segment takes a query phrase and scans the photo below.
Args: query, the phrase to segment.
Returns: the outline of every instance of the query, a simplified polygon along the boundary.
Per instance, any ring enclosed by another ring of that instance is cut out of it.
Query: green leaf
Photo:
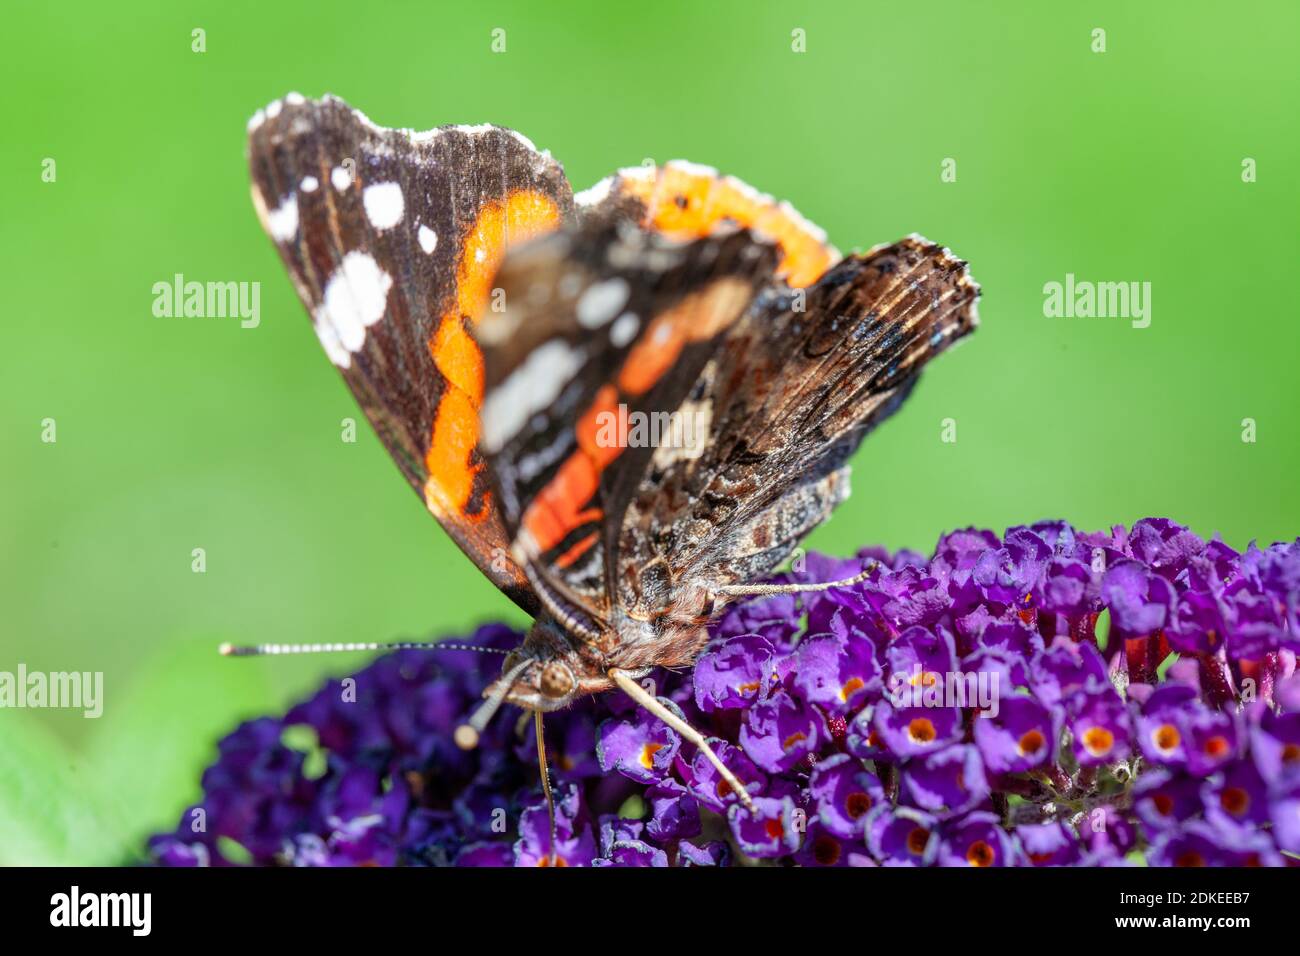
[[[1097,640],[1097,645],[1100,651],[1104,654],[1108,650],[1110,629],[1110,617],[1109,608],[1103,608],[1098,617],[1094,626],[1094,630]]]
[[[230,863],[245,866],[252,865],[254,859],[251,852],[241,844],[227,836],[219,836],[216,841],[218,852]]]
[[[634,794],[628,797],[619,808],[618,812],[618,816],[623,819],[642,819],[646,815],[647,809],[647,805],[641,796]]]
[[[0,712],[0,835],[0,866],[46,866],[120,862],[129,857],[129,843],[123,839],[122,824],[110,808],[97,801],[100,787],[87,761],[69,751],[34,713],[9,709]]]

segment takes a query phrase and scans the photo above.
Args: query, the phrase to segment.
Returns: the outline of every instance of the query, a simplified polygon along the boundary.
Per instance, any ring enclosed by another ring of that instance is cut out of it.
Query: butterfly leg
[[[871,575],[879,566],[878,562],[871,560],[863,571],[852,577],[832,582],[814,583],[800,583],[780,585],[763,584],[749,585],[726,585],[717,587],[712,593],[717,596],[726,597],[787,594],[824,591],[830,589],[847,587],[861,582]]]
[[[753,812],[754,806],[746,788],[730,769],[720,759],[700,732],[667,708],[625,672],[618,668],[610,668],[608,675],[624,692],[646,710],[679,733],[685,740],[698,748],[718,771],[724,780],[731,786],[746,809]]]
[[[541,780],[547,806],[549,833],[549,849],[548,864],[553,867],[557,865],[556,850],[557,829],[554,799],[551,783],[543,730],[543,712],[537,709],[534,713],[534,723]]]

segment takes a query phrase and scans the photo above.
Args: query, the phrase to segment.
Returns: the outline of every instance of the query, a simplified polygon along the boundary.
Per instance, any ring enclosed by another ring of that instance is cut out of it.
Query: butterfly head
[[[511,681],[504,700],[527,709],[546,712],[565,707],[583,692],[581,676],[590,666],[582,659],[564,633],[552,622],[543,619],[536,622],[523,643],[508,655],[503,665],[503,680]],[[495,683],[488,693],[498,688]]]

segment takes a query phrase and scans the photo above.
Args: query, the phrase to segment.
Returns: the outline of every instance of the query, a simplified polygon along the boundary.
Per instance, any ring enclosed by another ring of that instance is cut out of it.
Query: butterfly
[[[283,260],[321,342],[402,473],[444,529],[491,581],[535,619],[457,740],[468,747],[503,701],[530,710],[540,717],[583,696],[619,687],[701,749],[748,805],[747,793],[699,734],[638,682],[655,668],[690,666],[708,641],[708,625],[737,597],[837,585],[762,584],[849,493],[849,458],[867,433],[901,406],[926,363],[976,327],[979,291],[963,261],[918,235],[845,257],[791,207],[713,169],[681,161],[623,169],[576,196],[558,162],[519,133],[497,126],[444,126],[424,132],[381,128],[336,97],[314,101],[293,93],[252,117],[248,149],[254,207]]]

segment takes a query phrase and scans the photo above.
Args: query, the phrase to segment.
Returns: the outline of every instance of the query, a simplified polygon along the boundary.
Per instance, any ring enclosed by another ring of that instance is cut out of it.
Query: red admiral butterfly
[[[336,98],[309,101],[294,93],[253,117],[249,149],[254,205],[283,258],[327,355],[340,371],[407,480],[463,551],[536,621],[457,740],[468,747],[502,701],[534,711],[539,716],[585,695],[620,687],[703,750],[748,804],[748,795],[699,734],[637,682],[655,667],[689,666],[707,641],[707,625],[737,596],[836,585],[753,585],[773,572],[849,492],[847,459],[869,431],[900,407],[927,361],[976,327],[978,287],[950,252],[916,236],[844,258],[790,207],[711,169],[681,162],[625,169],[575,197],[559,164],[517,132],[494,126],[448,126],[421,133],[380,128]],[[635,441],[637,427],[657,415],[692,422],[695,441]],[[275,645],[229,653],[283,652]]]

